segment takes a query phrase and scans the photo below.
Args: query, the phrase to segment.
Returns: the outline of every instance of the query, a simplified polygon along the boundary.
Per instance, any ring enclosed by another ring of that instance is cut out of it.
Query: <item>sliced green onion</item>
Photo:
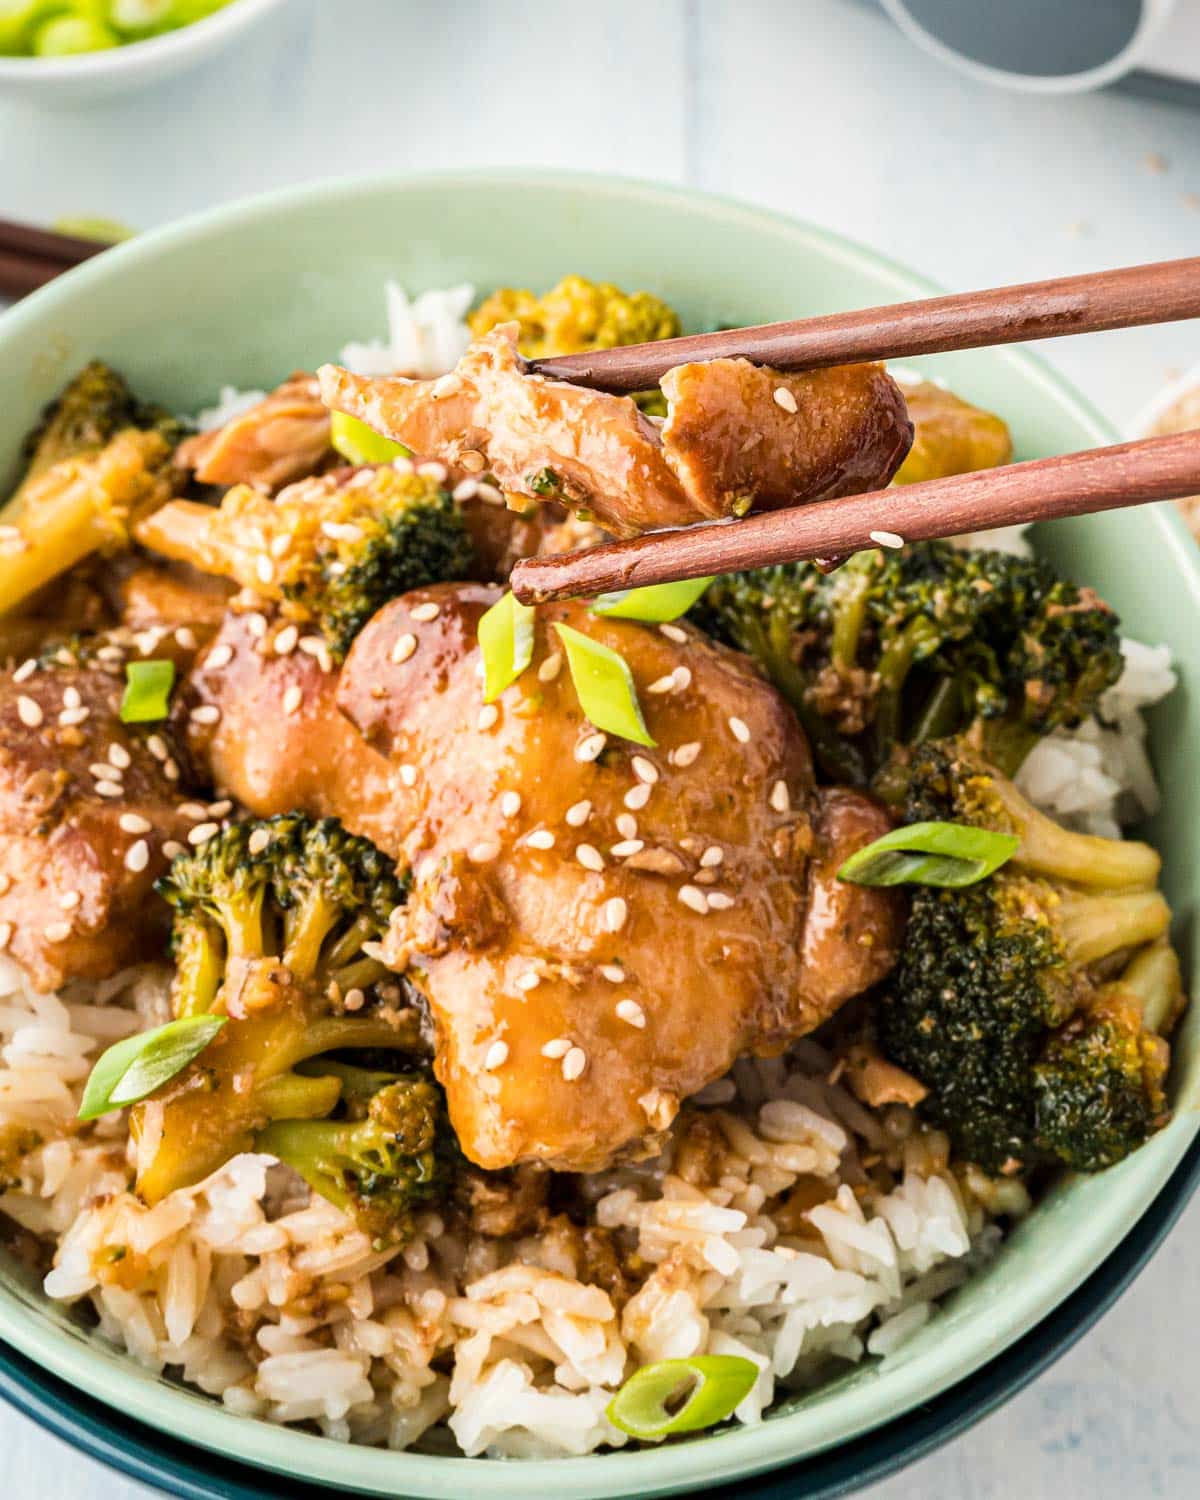
[[[968,886],[989,877],[1015,854],[1021,841],[1012,835],[950,822],[930,821],[897,828],[854,853],[839,869],[837,878],[857,884],[876,887],[911,884],[953,888]]]
[[[118,220],[91,216],[63,216],[54,221],[52,227],[57,233],[105,244],[116,244],[134,237],[137,231]]]
[[[335,450],[353,464],[385,463],[399,457],[411,456],[411,451],[403,445],[379,434],[359,419],[341,412],[334,411],[331,418],[330,442]]]
[[[632,674],[624,658],[616,651],[569,626],[557,623],[555,628],[566,650],[568,664],[580,704],[586,716],[597,728],[645,746],[653,746],[657,743],[649,734],[642,715]]]
[[[477,631],[484,664],[484,701],[490,703],[523,673],[530,664],[534,646],[534,608],[521,604],[509,591],[480,618]]]
[[[624,1384],[607,1407],[607,1418],[620,1430],[640,1440],[654,1440],[707,1428],[729,1417],[755,1384],[760,1370],[751,1360],[737,1356],[711,1355],[661,1361],[640,1368]],[[674,1404],[686,1393],[682,1406]]]
[[[175,664],[169,658],[127,662],[126,667],[126,683],[119,710],[119,717],[123,723],[153,722],[165,718],[169,710],[169,700],[175,677]]]
[[[35,31],[32,41],[32,50],[35,56],[48,58],[72,56],[119,47],[121,39],[113,29],[97,19],[81,15],[61,15],[47,21]]]
[[[687,612],[697,601],[713,581],[712,577],[706,577],[620,591],[601,595],[590,606],[593,613],[604,616],[630,619],[648,623],[661,623],[673,621]]]
[[[177,1019],[148,1032],[129,1037],[108,1048],[95,1064],[88,1079],[78,1116],[80,1120],[92,1120],[112,1110],[146,1098],[180,1072],[205,1049],[225,1024],[227,1017],[199,1015]]]

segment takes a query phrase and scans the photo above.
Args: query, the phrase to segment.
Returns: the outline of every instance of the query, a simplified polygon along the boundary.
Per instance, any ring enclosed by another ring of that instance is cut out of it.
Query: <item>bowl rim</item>
[[[7,333],[29,330],[59,305],[186,244],[196,244],[289,211],[334,204],[344,216],[356,198],[439,187],[531,187],[606,197],[627,208],[636,200],[778,236],[882,280],[898,299],[934,294],[940,288],[895,261],[833,231],[720,195],[614,175],[531,168],[492,168],[340,177],[284,188],[209,209],[106,250],[0,315],[0,353]],[[97,1394],[109,1404],[160,1429],[170,1430],[170,1413],[187,1402],[189,1442],[278,1473],[298,1474],[357,1493],[454,1496],[484,1482],[489,1496],[526,1500],[530,1474],[523,1464],[481,1466],[476,1459],[430,1456],[362,1447],[354,1449],[354,1474],[346,1473],[345,1447],[321,1437],[234,1415],[213,1399],[179,1385],[164,1398],[127,1357],[109,1368]],[[804,1406],[756,1426],[716,1432],[701,1442],[601,1454],[608,1485],[623,1494],[665,1493],[745,1478],[785,1464],[801,1446],[809,1457],[889,1420],[873,1409],[879,1381],[867,1381],[841,1394],[836,1432],[813,1436],[833,1424]],[[964,1360],[959,1341],[941,1341],[934,1349],[896,1364],[887,1374],[891,1409],[902,1412],[928,1402],[1014,1344],[1072,1294],[1095,1268],[1095,1246],[1075,1242],[1061,1247],[1051,1291],[1043,1278],[1030,1277],[1000,1339],[982,1340]],[[84,1390],[95,1389],[95,1356],[83,1339],[67,1337],[38,1308],[0,1290],[0,1336],[43,1367]],[[1180,1107],[1170,1126],[1137,1153],[1145,1169],[1130,1174],[1115,1168],[1110,1191],[1119,1197],[1123,1225],[1132,1226],[1146,1213],[1200,1130],[1200,1113]],[[1115,440],[1113,426],[1063,377],[1029,351],[1008,346],[990,353],[1012,367],[1032,397],[1041,391],[1101,444]],[[1200,556],[1174,507],[1150,507],[1148,518],[1200,606]],[[577,1458],[539,1459],[537,1478],[566,1497],[585,1493],[578,1485],[586,1466]],[[1106,1245],[1105,1256],[1121,1242],[1119,1237]]]
[[[55,83],[103,77],[115,79],[123,73],[132,73],[142,66],[170,60],[207,43],[216,46],[254,18],[282,4],[285,0],[230,0],[220,10],[169,32],[128,42],[117,47],[63,57],[0,56],[0,82],[9,81]]]

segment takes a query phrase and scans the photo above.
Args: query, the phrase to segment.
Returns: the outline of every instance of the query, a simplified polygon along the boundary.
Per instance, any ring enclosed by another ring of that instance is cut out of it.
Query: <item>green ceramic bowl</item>
[[[14,465],[20,436],[73,368],[95,355],[122,367],[139,390],[187,411],[209,401],[220,384],[268,385],[296,367],[308,367],[382,326],[382,280],[391,275],[411,290],[463,280],[544,287],[569,270],[667,296],[691,326],[754,322],[895,300],[924,293],[928,286],[879,256],[807,226],[722,201],[630,182],[544,173],[492,172],[320,185],[222,209],[118,247],[0,318],[0,473]],[[831,1385],[782,1407],[758,1428],[725,1431],[662,1449],[526,1464],[443,1459],[352,1448],[227,1414],[218,1404],[150,1374],[50,1304],[13,1262],[0,1267],[0,1337],[33,1362],[139,1421],[246,1464],[364,1494],[524,1500],[533,1484],[563,1500],[677,1493],[736,1480],[842,1444],[911,1411],[1024,1337],[1098,1267],[1150,1205],[1196,1135],[1200,1074],[1200,1008],[1186,1020],[1178,1048],[1175,1121],[1136,1156],[1103,1176],[1059,1185],[991,1263],[888,1363],[863,1365]],[[1162,849],[1183,945],[1200,886],[1200,795],[1193,764],[1200,733],[1200,558],[1172,511],[1145,509],[1047,527],[1039,543],[1056,563],[1112,599],[1138,638],[1171,643],[1182,687],[1153,718],[1154,754],[1169,806],[1149,832]],[[919,363],[1009,419],[1021,458],[1085,447],[1113,437],[1104,422],[1041,363],[1012,350],[957,354]]]

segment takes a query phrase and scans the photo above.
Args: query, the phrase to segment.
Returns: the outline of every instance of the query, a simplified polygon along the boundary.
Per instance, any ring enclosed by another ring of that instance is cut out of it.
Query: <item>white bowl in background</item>
[[[209,16],[182,28],[124,46],[72,56],[52,58],[0,56],[0,95],[23,96],[34,102],[54,107],[87,103],[159,81],[202,62],[230,44],[281,5],[285,0],[235,0]]]

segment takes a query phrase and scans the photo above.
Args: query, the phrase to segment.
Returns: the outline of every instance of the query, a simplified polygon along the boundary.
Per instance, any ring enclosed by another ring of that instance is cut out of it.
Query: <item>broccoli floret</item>
[[[170,459],[182,433],[181,425],[162,410],[138,401],[119,374],[101,363],[89,364],[48,408],[25,444],[26,469],[18,487],[0,511],[0,527],[13,532],[13,543],[0,551],[0,613],[11,613],[48,583],[96,552],[126,546],[132,524],[170,498],[175,483]]]
[[[85,366],[43,412],[37,424],[25,438],[22,453],[26,468],[19,489],[9,502],[17,501],[29,483],[56,463],[100,452],[120,431],[129,428],[158,432],[172,449],[185,432],[182,423],[159,406],[139,400],[119,373],[100,361],[94,361]]]
[[[405,886],[390,860],[366,840],[350,835],[334,820],[289,815],[260,822],[236,823],[175,861],[157,889],[174,908],[173,949],[177,967],[173,998],[176,1015],[223,1014],[229,1018],[207,1050],[156,1094],[134,1109],[131,1124],[138,1147],[138,1190],[149,1202],[204,1178],[238,1152],[250,1150],[271,1121],[323,1118],[331,1113],[342,1097],[343,1081],[330,1069],[318,1076],[297,1067],[310,1059],[343,1049],[414,1050],[420,1045],[415,1015],[373,1005],[373,989],[388,973],[370,948],[383,937],[392,910],[405,899]]]
[[[713,635],[752,654],[793,705],[813,738],[816,757],[828,774],[839,776],[885,767],[902,747],[957,733],[973,723],[988,758],[1011,774],[1041,735],[1080,723],[1122,671],[1117,618],[1093,592],[1060,579],[1047,564],[987,550],[964,550],[936,540],[896,550],[861,552],[830,576],[803,562],[717,579],[697,607],[696,620]]]
[[[681,324],[676,312],[650,292],[625,293],[614,285],[594,282],[577,275],[569,275],[539,298],[526,289],[498,288],[467,318],[470,330],[477,339],[501,323],[516,321],[519,325],[518,346],[522,354],[532,359],[655,341],[680,335]],[[642,409],[652,415],[666,416],[666,403],[661,391],[656,390],[635,396]]]
[[[876,1017],[881,1051],[931,1090],[920,1112],[950,1135],[959,1154],[991,1171],[1014,1171],[1043,1161],[1064,1161],[1064,1142],[1043,1138],[1039,1128],[1037,1066],[1057,1031],[1091,1004],[1108,959],[1162,938],[1171,916],[1162,894],[1148,886],[1157,874],[1157,857],[1143,846],[1073,834],[1035,813],[1010,783],[955,748],[926,746],[915,755],[905,820],[951,819],[1018,833],[1023,842],[1012,861],[989,879],[962,889],[914,887],[904,949],[896,972],[878,1003]],[[1087,886],[1063,878],[1087,871]]]
[[[1135,956],[1118,980],[1103,986],[1086,1009],[1057,1032],[1045,1046],[1034,1069],[1036,1135],[1040,1143],[1066,1165],[1081,1171],[1099,1170],[1120,1161],[1148,1139],[1169,1117],[1163,1088],[1171,1053],[1163,1034],[1171,1028],[1183,1005],[1179,961],[1169,944],[1160,941]]]
[[[324,1120],[286,1120],[274,1122],[258,1135],[256,1146],[293,1167],[314,1190],[352,1215],[360,1227],[377,1239],[390,1239],[410,1231],[412,1206],[438,1197],[447,1185],[451,1168],[447,1147],[451,1137],[441,1092],[424,1070],[400,1074],[370,1072],[343,1065],[318,1065],[342,1083],[343,1118]]]
[[[174,501],[147,518],[137,531],[137,540],[151,549],[229,578],[267,598],[281,601],[289,616],[318,625],[335,658],[342,659],[365,622],[390,599],[426,584],[464,579],[470,575],[475,554],[463,515],[449,493],[432,477],[381,465],[344,474],[300,481],[273,500],[245,484],[230,489],[217,509],[187,501]]]

